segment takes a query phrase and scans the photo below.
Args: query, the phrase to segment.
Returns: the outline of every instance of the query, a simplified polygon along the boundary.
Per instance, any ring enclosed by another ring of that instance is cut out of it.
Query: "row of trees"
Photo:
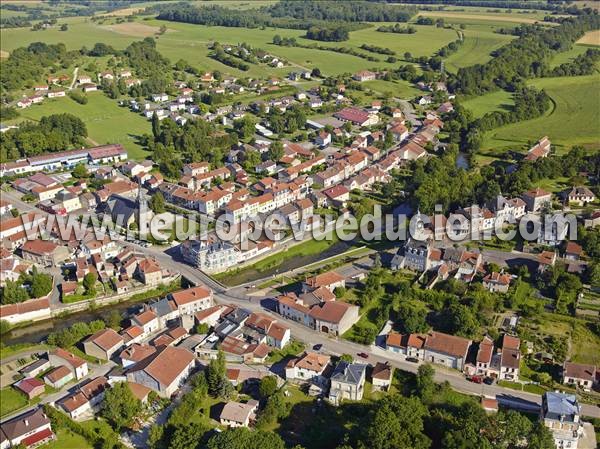
[[[354,56],[373,62],[379,62],[379,59],[373,56],[358,51],[351,47],[336,47],[324,46],[316,44],[302,44],[297,42],[295,38],[282,38],[278,34],[273,37],[272,43],[276,45],[291,47],[320,50],[325,51],[332,51],[338,53],[348,54]],[[320,39],[323,40],[330,40],[328,39]]]
[[[450,79],[450,87],[456,92],[470,95],[474,94],[478,95],[499,88],[504,88],[513,83],[515,79],[536,77],[548,72],[549,62],[554,53],[569,50],[573,43],[587,31],[600,28],[600,17],[596,14],[586,14],[573,18],[566,19],[557,27],[541,27],[531,26],[518,38],[496,51],[494,57],[489,62],[459,69],[458,73]]]
[[[415,34],[418,30],[413,26],[403,26],[398,23],[388,26],[381,26],[377,28],[377,31],[382,32],[401,34]]]

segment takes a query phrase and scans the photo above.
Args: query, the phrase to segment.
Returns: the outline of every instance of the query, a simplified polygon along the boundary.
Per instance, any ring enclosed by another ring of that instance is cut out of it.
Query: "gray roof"
[[[49,360],[44,358],[41,358],[36,361],[20,370],[21,374],[26,374],[36,370],[40,368],[42,368],[49,364]]]
[[[344,361],[340,361],[336,367],[331,377],[332,382],[334,380],[340,382],[356,385],[358,385],[363,377],[366,371],[367,366],[363,364],[355,363],[349,363]]]
[[[546,392],[544,396],[544,405],[546,418],[555,419],[560,419],[562,415],[564,419],[573,420],[574,415],[579,415],[580,411],[580,408],[575,395],[556,392]]]
[[[126,226],[130,218],[138,213],[138,206],[137,201],[117,195],[114,195],[106,202],[113,222],[122,226]]]
[[[12,440],[27,434],[30,432],[34,431],[50,422],[44,413],[41,407],[30,411],[2,424],[1,429],[8,439]]]
[[[150,303],[150,308],[155,312],[158,317],[161,317],[169,314],[173,312],[173,309],[172,309],[168,299],[165,297],[155,302],[151,304]]]

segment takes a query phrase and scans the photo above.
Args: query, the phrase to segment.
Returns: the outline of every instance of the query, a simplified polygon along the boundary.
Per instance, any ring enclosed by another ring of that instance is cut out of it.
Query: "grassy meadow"
[[[487,94],[467,99],[462,101],[462,105],[473,113],[475,118],[479,118],[489,112],[498,111],[504,111],[509,110],[514,103],[511,93],[503,90],[498,90]]]
[[[71,113],[81,118],[86,124],[91,145],[111,143],[121,143],[128,151],[129,157],[139,159],[145,157],[147,153],[136,142],[137,137],[142,134],[151,132],[150,123],[143,116],[131,112],[128,108],[118,106],[117,101],[109,99],[104,93],[98,91],[87,94],[89,102],[84,106],[67,97],[54,99],[47,99],[42,103],[20,111],[20,120],[27,119],[36,121],[47,115],[62,113]]]
[[[534,79],[530,84],[539,89],[544,89],[552,99],[553,104],[549,111],[542,117],[505,126],[492,130],[486,134],[482,147],[484,154],[498,156],[508,149],[518,149],[523,145],[536,140],[545,135],[549,136],[554,146],[560,151],[565,151],[574,145],[583,145],[590,148],[598,148],[600,140],[600,111],[597,107],[600,103],[600,92],[597,88],[600,78],[600,74],[586,76]]]

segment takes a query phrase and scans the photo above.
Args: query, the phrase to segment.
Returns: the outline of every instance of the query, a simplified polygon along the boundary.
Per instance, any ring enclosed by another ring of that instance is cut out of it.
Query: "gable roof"
[[[102,349],[106,351],[110,350],[116,346],[123,344],[123,337],[111,328],[107,328],[97,332],[86,339],[85,342],[92,342]]]
[[[179,307],[186,304],[190,303],[210,297],[211,293],[207,287],[201,286],[191,288],[172,293],[171,298],[175,303]]]
[[[194,356],[189,350],[182,348],[167,346],[158,349],[155,353],[133,366],[130,372],[139,371],[143,371],[162,385],[167,386],[171,385],[183,371],[189,367],[195,360]]]
[[[87,363],[86,361],[79,357],[78,357],[71,353],[61,348],[56,348],[51,354],[61,358],[74,368],[79,367]]]
[[[455,357],[465,357],[468,349],[472,341],[462,337],[450,335],[433,331],[428,334],[424,344],[425,349],[446,354]]]

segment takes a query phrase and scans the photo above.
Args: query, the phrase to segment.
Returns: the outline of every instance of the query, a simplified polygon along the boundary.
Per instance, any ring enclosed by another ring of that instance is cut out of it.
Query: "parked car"
[[[487,385],[492,385],[494,383],[494,379],[491,377],[486,377],[483,379],[483,383],[485,383]]]
[[[359,357],[367,359],[370,356],[366,353],[364,352],[360,352],[356,354],[359,356]]]
[[[474,376],[467,377],[467,381],[468,380],[474,383],[480,384],[483,382],[483,378],[480,376]]]
[[[323,345],[321,344],[316,344],[313,346],[313,350],[318,351],[322,349]]]
[[[404,359],[408,362],[414,363],[418,363],[419,361],[419,359],[414,357],[407,357]]]

